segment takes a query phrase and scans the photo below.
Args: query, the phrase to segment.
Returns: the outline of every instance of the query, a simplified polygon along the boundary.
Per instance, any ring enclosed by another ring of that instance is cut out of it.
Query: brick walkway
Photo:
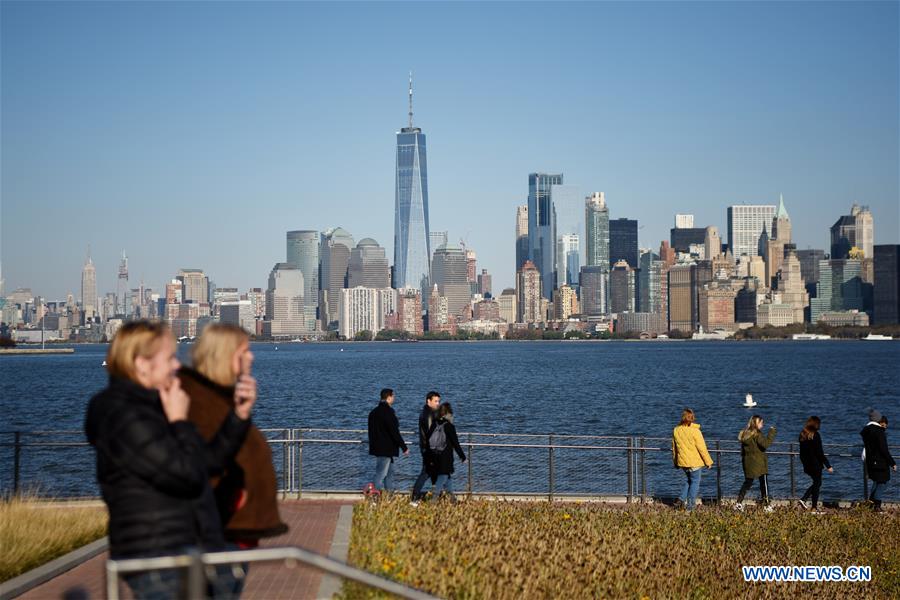
[[[281,518],[290,526],[289,532],[282,536],[265,540],[261,547],[284,546],[299,546],[327,555],[330,550],[341,506],[349,503],[344,501],[295,500],[280,503]],[[311,599],[316,597],[322,578],[320,571],[299,566],[290,568],[277,563],[255,565],[250,569],[242,600],[291,598]],[[104,565],[108,554],[104,553],[18,597],[24,600],[79,599],[99,599],[105,597],[104,580]],[[127,587],[124,583],[121,587],[124,598],[130,598]]]

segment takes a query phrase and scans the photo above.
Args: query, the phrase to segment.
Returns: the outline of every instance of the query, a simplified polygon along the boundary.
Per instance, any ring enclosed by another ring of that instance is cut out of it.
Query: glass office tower
[[[426,137],[418,127],[413,127],[412,116],[412,85],[410,77],[409,99],[410,106],[408,127],[403,128],[397,134],[395,198],[394,273],[393,288],[413,287],[422,290],[423,296],[429,290],[430,270],[430,235],[428,211]]]
[[[550,299],[556,284],[556,216],[552,196],[552,185],[563,185],[563,174],[557,174],[529,173],[528,221],[529,258],[540,272],[542,297]]]

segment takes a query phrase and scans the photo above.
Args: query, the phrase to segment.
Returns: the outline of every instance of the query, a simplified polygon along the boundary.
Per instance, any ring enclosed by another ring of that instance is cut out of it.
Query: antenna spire
[[[409,89],[408,93],[409,99],[409,111],[408,115],[409,119],[409,128],[411,129],[413,126],[413,110],[412,103],[413,99],[412,76],[412,70],[409,73]]]

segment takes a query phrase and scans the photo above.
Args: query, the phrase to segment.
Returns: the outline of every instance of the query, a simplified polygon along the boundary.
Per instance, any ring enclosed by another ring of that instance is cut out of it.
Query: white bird
[[[745,399],[743,406],[749,408],[757,406],[757,404],[753,399],[752,395],[749,393],[747,393]]]

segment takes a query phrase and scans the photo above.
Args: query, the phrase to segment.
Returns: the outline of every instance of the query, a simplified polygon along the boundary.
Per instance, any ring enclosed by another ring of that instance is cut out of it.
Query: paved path
[[[265,540],[261,547],[282,546],[299,546],[327,555],[331,549],[341,508],[352,503],[346,501],[300,500],[281,502],[280,507],[282,518],[290,527],[289,532],[282,536]],[[288,568],[279,563],[255,565],[250,569],[242,600],[291,598],[306,599],[316,598],[322,579],[320,571],[303,567]],[[25,600],[86,599],[105,598],[104,564],[108,553],[103,553],[73,569],[35,588],[18,598]],[[124,598],[131,598],[124,583],[121,587]]]

